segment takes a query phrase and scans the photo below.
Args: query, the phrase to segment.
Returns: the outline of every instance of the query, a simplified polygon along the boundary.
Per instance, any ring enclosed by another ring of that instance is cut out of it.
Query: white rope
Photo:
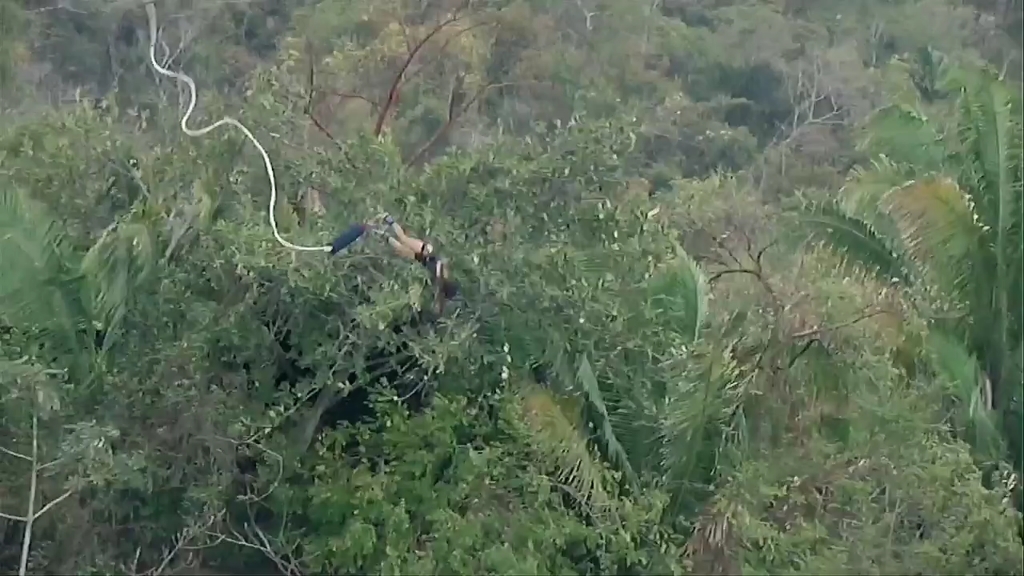
[[[189,136],[194,137],[202,136],[224,125],[231,125],[241,130],[244,134],[255,146],[262,157],[270,184],[270,199],[268,212],[269,220],[275,239],[284,247],[298,251],[318,251],[331,252],[331,246],[302,246],[291,243],[282,237],[278,229],[275,212],[278,192],[274,170],[268,154],[264,148],[250,131],[238,121],[230,117],[226,117],[206,127],[198,129],[189,128],[187,124],[190,117],[194,110],[197,99],[197,93],[194,81],[186,74],[169,70],[158,64],[155,55],[158,29],[154,2],[148,2],[145,6],[149,22],[149,50],[150,62],[156,71],[165,76],[175,78],[185,83],[189,87],[190,101],[186,111],[181,119],[180,124],[182,131]]]

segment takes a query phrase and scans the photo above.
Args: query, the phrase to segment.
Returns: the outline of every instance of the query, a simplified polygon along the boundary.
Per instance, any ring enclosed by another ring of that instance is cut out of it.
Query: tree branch
[[[37,519],[58,504],[72,495],[76,491],[69,489],[62,494],[53,500],[52,500],[42,508],[34,514],[35,519]]]
[[[452,41],[465,34],[475,29],[486,26],[490,26],[494,22],[484,21],[463,28],[452,34],[446,37],[444,41],[438,49],[439,54],[445,51]],[[424,63],[413,70],[406,73],[404,80],[407,81],[418,74],[430,64]]]
[[[478,90],[474,96],[460,106],[456,106],[456,90],[460,89],[460,83],[457,82],[453,87],[449,99],[448,116],[445,123],[435,132],[433,136],[416,151],[405,163],[406,168],[418,164],[434,145],[449,132],[454,123],[466,113],[482,96],[492,89],[517,84],[513,82],[490,84]]]
[[[24,517],[0,512],[0,518],[25,523],[25,527],[23,532],[18,575],[26,576],[33,537],[34,522],[76,492],[74,489],[69,489],[37,510],[36,506],[39,486],[39,474],[42,469],[60,462],[60,459],[43,465],[39,464],[38,412],[34,412],[32,416],[32,436],[30,457],[4,448],[0,448],[5,453],[18,458],[28,460],[31,464],[27,508]]]
[[[422,39],[417,43],[409,53],[394,78],[388,92],[387,98],[378,115],[373,132],[374,136],[379,137],[382,132],[388,116],[396,102],[400,88],[406,73],[415,58],[428,42],[445,28],[461,19],[460,8],[451,16],[437,25]]]
[[[756,270],[744,268],[739,268],[735,269],[728,269],[720,271],[712,275],[708,279],[708,283],[712,283],[727,275],[734,274],[745,274],[750,275],[759,280],[761,280],[761,274]]]
[[[863,313],[850,320],[831,326],[821,326],[805,330],[792,334],[792,338],[802,338],[812,336],[816,336],[823,333],[848,327],[870,318],[880,315],[890,313],[890,311],[881,309],[875,309]]]
[[[21,459],[28,461],[32,461],[30,457],[8,449],[0,446],[0,452],[2,452],[16,458]]]
[[[32,417],[32,435],[31,456],[32,468],[30,478],[30,483],[24,532],[22,540],[21,556],[19,564],[19,576],[26,576],[32,540],[32,531],[34,522],[37,517],[35,510],[35,503],[38,479],[36,465],[38,458],[38,413],[34,411]]]
[[[315,90],[315,65],[312,44],[307,38],[308,68],[308,75],[307,98],[304,109],[304,113],[308,116],[316,128],[340,149],[341,145],[320,121],[316,117],[313,110],[313,106]]]
[[[186,547],[190,548],[208,548],[224,542],[258,551],[275,564],[280,572],[287,576],[302,576],[303,572],[300,565],[301,558],[295,559],[292,553],[296,548],[295,544],[289,547],[278,540],[276,547],[270,539],[256,524],[251,507],[246,507],[250,521],[243,524],[244,535],[230,525],[230,522],[225,522],[225,528],[226,534],[218,530],[203,529],[204,534],[214,539],[212,543],[197,547]],[[288,551],[280,552],[276,549],[288,548]]]
[[[13,515],[2,512],[0,512],[0,518],[12,521],[21,522],[25,522],[27,521],[26,517]]]

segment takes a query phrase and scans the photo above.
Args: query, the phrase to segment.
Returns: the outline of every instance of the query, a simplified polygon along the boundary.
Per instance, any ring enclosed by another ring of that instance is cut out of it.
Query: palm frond
[[[938,331],[932,331],[925,341],[932,365],[953,401],[953,421],[960,435],[970,442],[979,455],[988,461],[996,461],[1003,457],[1004,447],[996,412],[991,409],[991,385],[976,358],[963,344],[960,339]]]
[[[684,337],[688,344],[697,340],[707,312],[708,287],[705,276],[696,262],[686,252],[681,252],[674,261],[662,268],[648,281],[646,305],[660,317],[661,325],[673,330]]]
[[[916,279],[911,266],[891,240],[882,235],[867,221],[852,216],[834,203],[821,203],[804,209],[799,215],[802,226],[798,233],[809,242],[825,245],[842,256],[845,263],[872,273],[885,282],[897,281],[906,285],[912,285]]]
[[[526,384],[518,393],[519,405],[527,426],[536,440],[535,448],[543,458],[549,459],[551,464],[559,470],[557,480],[569,487],[582,502],[592,508],[600,508],[610,500],[603,486],[606,471],[603,464],[592,451],[587,439],[580,432],[583,428],[580,406],[574,405],[571,399],[557,396],[550,390],[535,384]]]
[[[911,79],[922,99],[929,103],[945,96],[945,78],[949,71],[948,61],[945,55],[930,46],[919,48],[914,58],[916,66],[911,73]]]
[[[840,198],[839,202],[844,212],[852,216],[865,219],[879,211],[880,204],[889,191],[903,184],[909,179],[906,175],[910,168],[900,165],[886,157],[880,157],[873,160],[868,167],[857,167],[852,170],[845,184],[840,191]]]
[[[1019,117],[1022,111],[1014,105],[1015,99],[1009,88],[992,78],[985,77],[978,86],[964,89],[960,102],[960,139],[965,167],[960,183],[973,200],[980,223],[994,235],[993,244],[997,251],[1013,246],[1020,248],[1021,206],[1021,181],[1016,177],[1021,171],[1022,122]]]
[[[577,364],[576,381],[587,403],[591,417],[590,422],[596,432],[597,441],[611,464],[622,473],[630,486],[635,488],[638,484],[638,478],[631,465],[629,456],[616,434],[596,376],[586,355],[579,356]]]
[[[738,365],[732,360],[729,351],[711,357],[705,366],[675,383],[660,421],[661,470],[670,496],[673,513],[678,514],[685,508],[701,501],[713,483],[717,473],[723,448],[745,435],[740,429],[745,423],[744,404],[750,400],[745,383],[739,376]]]
[[[865,221],[882,238],[891,241],[900,237],[899,231],[889,212],[885,209],[884,201],[891,190],[905,184],[914,168],[901,165],[885,157],[879,157],[872,161],[869,168],[855,168],[839,193],[838,206],[847,216]]]
[[[18,189],[0,191],[0,271],[0,319],[19,328],[50,335],[50,344],[74,351],[80,344],[79,329],[89,321],[81,304],[78,280],[66,263],[69,257],[63,249],[63,233],[61,227],[41,206]]]
[[[981,286],[975,300],[987,308],[989,323],[983,336],[984,346],[991,349],[994,370],[993,377],[999,378],[1000,367],[1008,362],[1007,355],[1020,340],[1022,312],[1020,291],[1024,242],[1022,223],[1024,206],[1022,174],[1024,162],[1024,130],[1019,96],[991,73],[981,72],[975,83],[962,88],[960,103],[960,144],[964,165],[960,177],[960,185],[970,196],[981,232],[980,255],[987,282]]]
[[[971,291],[988,273],[977,259],[981,230],[976,223],[969,197],[951,179],[940,177],[926,177],[892,190],[887,194],[884,203],[900,233],[905,253],[914,260],[919,270],[926,270],[938,289],[945,295],[959,302],[969,303],[972,298]]]
[[[942,143],[942,134],[923,112],[907,105],[892,105],[875,112],[866,125],[865,136],[859,144],[859,149],[874,158],[884,158],[898,165],[914,167],[919,170],[932,171],[940,170],[945,162],[946,150]]]
[[[81,272],[88,281],[94,317],[101,322],[109,338],[116,332],[133,296],[133,290],[150,276],[156,261],[154,241],[148,227],[143,224],[129,222],[109,228],[86,254],[81,265]],[[109,339],[104,345],[109,345]]]

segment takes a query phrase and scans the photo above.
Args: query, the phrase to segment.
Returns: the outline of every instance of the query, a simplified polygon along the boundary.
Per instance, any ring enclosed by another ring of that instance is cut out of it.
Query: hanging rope
[[[188,75],[166,69],[157,62],[155,55],[158,31],[155,4],[151,1],[145,5],[149,23],[149,53],[150,61],[155,70],[162,75],[180,80],[188,86],[190,97],[188,106],[180,122],[181,129],[187,135],[193,137],[203,136],[224,125],[230,125],[239,129],[255,146],[262,157],[270,184],[270,198],[268,212],[269,221],[275,238],[283,247],[298,251],[337,252],[336,246],[302,246],[294,244],[283,238],[278,229],[275,211],[278,193],[274,170],[269,155],[253,134],[240,122],[228,116],[208,126],[198,129],[188,128],[188,121],[196,106],[197,94],[195,83]]]

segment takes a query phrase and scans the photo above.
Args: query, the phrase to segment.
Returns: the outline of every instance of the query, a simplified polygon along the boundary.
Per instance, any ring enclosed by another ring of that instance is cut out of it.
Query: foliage
[[[896,171],[915,178],[881,193],[870,187],[865,193],[876,202],[871,215],[867,200],[855,199],[852,204],[869,213],[862,217],[839,210],[826,222],[819,215],[824,208],[818,208],[808,220],[825,233],[815,235],[851,262],[908,287],[931,317],[935,336],[927,340],[937,346],[938,372],[949,378],[961,410],[967,413],[975,434],[999,430],[994,421],[1003,422],[1005,440],[1011,442],[1011,456],[1018,469],[1021,465],[1019,397],[1024,389],[1024,376],[1015,369],[1017,353],[1021,345],[1020,270],[1024,270],[1021,247],[1022,137],[1019,97],[987,72],[979,73],[958,86],[956,139],[943,139],[939,165],[923,162],[914,147],[911,158],[902,158],[899,151],[908,148],[885,138],[890,134],[936,133],[918,114],[900,113],[907,120],[902,130],[893,130],[894,117],[886,113],[881,119],[885,127],[874,136],[873,148],[887,150],[886,163],[877,165],[878,171]],[[975,439],[979,445],[990,446],[998,440],[990,435]],[[847,190],[850,195],[863,194],[857,181]],[[989,448],[983,452],[988,459],[1000,457]],[[882,220],[885,234],[872,225]],[[950,175],[930,174],[933,169]],[[954,350],[957,342],[966,349]]]
[[[154,77],[146,57],[148,27],[141,7],[115,0],[90,0],[51,8],[0,0],[0,420],[0,565],[10,572],[123,574],[310,573],[704,574],[861,572],[1019,574],[1021,375],[1021,137],[1019,84],[985,72],[980,60],[1015,53],[1004,32],[982,30],[974,9],[942,0],[888,2],[656,1],[640,7],[622,0],[251,2],[162,2],[158,58],[196,77],[203,119],[231,114],[252,128],[272,157],[282,197],[274,212],[283,235],[300,244],[327,245],[338,231],[388,212],[445,258],[461,294],[439,312],[431,283],[371,233],[339,255],[284,250],[268,230],[266,174],[245,140],[227,130],[192,139],[179,132],[180,87]]]

